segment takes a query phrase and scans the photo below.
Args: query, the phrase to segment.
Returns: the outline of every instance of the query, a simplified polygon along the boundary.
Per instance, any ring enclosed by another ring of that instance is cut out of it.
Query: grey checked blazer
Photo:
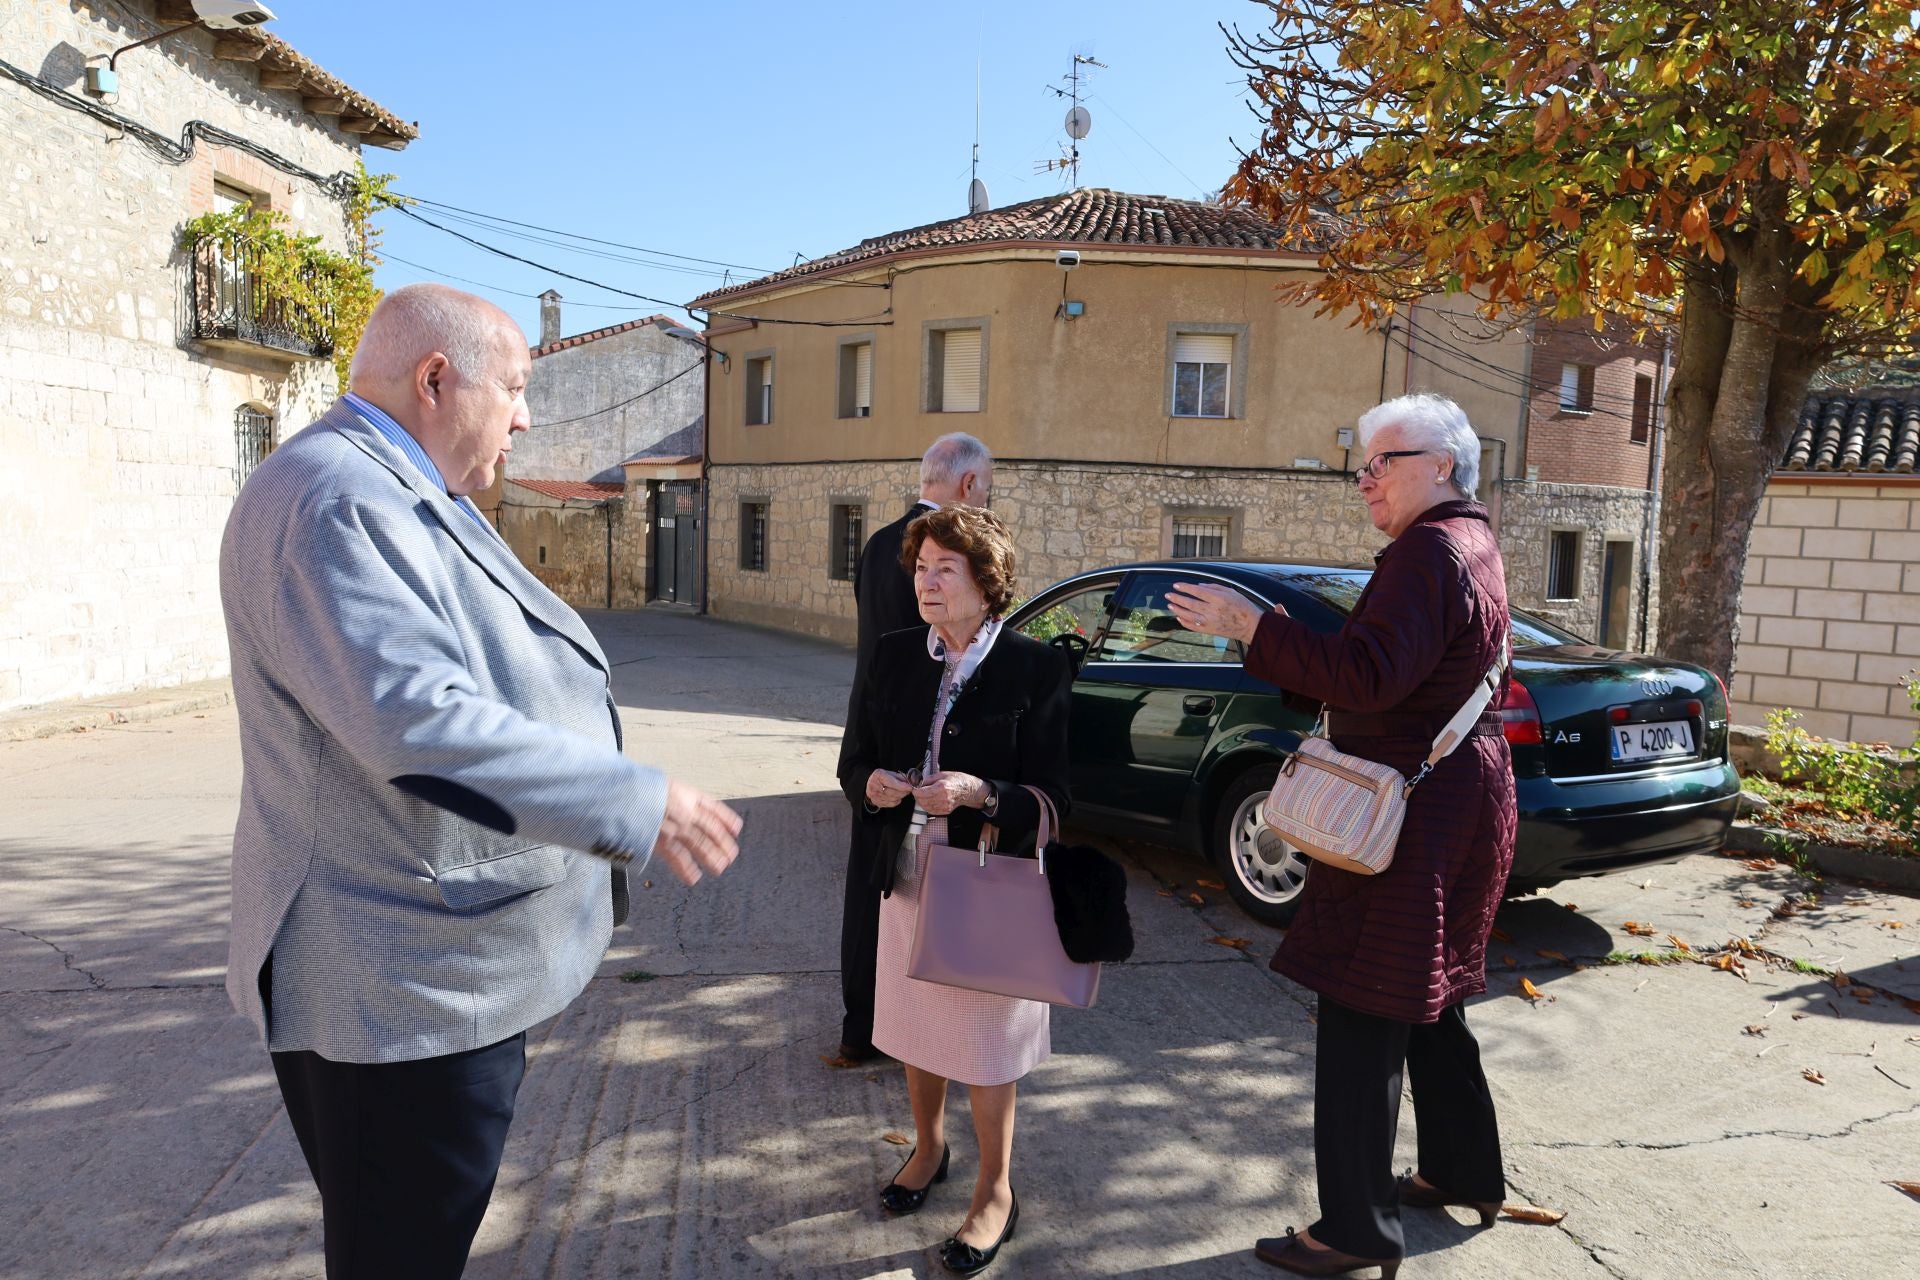
[[[229,996],[275,1051],[306,1049],[346,1063],[410,1060],[490,1045],[559,1012],[585,987],[603,955],[626,882],[606,859],[649,857],[665,809],[666,777],[624,757],[605,655],[578,616],[521,566],[501,539],[462,510],[343,401],[260,463],[234,505],[221,547],[221,585],[242,734],[244,780],[233,854]],[[271,1027],[267,1023],[258,981],[271,963]]]

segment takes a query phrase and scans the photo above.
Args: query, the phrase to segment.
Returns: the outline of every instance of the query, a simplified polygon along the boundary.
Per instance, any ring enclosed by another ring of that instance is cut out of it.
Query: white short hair
[[[408,284],[385,295],[370,316],[355,352],[350,372],[350,386],[390,384],[410,379],[419,362],[436,351],[444,355],[458,374],[477,378],[495,356],[500,325],[518,328],[504,312],[478,296],[435,283]]]
[[[953,432],[940,437],[926,450],[921,463],[921,482],[923,486],[955,487],[969,473],[981,476],[983,481],[993,465],[992,454],[980,440],[965,432]]]
[[[1447,454],[1453,461],[1450,483],[1467,499],[1476,496],[1479,478],[1481,443],[1462,408],[1450,398],[1430,393],[1416,393],[1386,401],[1363,413],[1358,420],[1359,437],[1363,449],[1379,429],[1393,425],[1400,429],[1408,446]]]

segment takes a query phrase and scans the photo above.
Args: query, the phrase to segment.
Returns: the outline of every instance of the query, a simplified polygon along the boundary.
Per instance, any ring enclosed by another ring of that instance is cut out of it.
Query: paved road
[[[851,661],[842,650],[711,621],[647,611],[590,618],[616,663],[631,752],[718,791],[748,813],[746,852],[733,873],[690,893],[654,878],[586,996],[532,1036],[533,1056],[498,1192],[468,1272],[471,1277],[891,1278],[942,1275],[930,1248],[957,1223],[970,1167],[968,1128],[956,1125],[957,1175],[918,1217],[887,1221],[873,1199],[905,1153],[882,1135],[911,1129],[899,1069],[831,1071],[818,1058],[837,1033],[836,931],[845,808],[830,780]],[[1491,992],[1472,1009],[1501,1113],[1513,1193],[1569,1213],[1558,1227],[1505,1222],[1485,1233],[1431,1211],[1408,1215],[1409,1276],[1455,1277],[1891,1276],[1908,1273],[1920,1234],[1920,1205],[1883,1183],[1920,1180],[1920,1018],[1896,998],[1920,999],[1920,901],[1831,885],[1819,908],[1776,917],[1801,881],[1725,858],[1701,858],[1634,876],[1582,882],[1503,910]],[[238,747],[230,709],[0,748],[0,1276],[52,1280],[184,1276],[237,1280],[321,1275],[316,1198],[280,1109],[267,1061],[223,999],[226,848],[238,787]],[[1024,1228],[996,1275],[1193,1280],[1274,1274],[1250,1257],[1251,1239],[1311,1219],[1311,996],[1264,969],[1273,938],[1195,880],[1210,873],[1169,852],[1127,845],[1139,956],[1109,972],[1096,1010],[1055,1015],[1055,1052],[1023,1089],[1016,1166]],[[1819,976],[1748,960],[1748,980],[1700,965],[1600,964],[1610,952],[1664,945],[1669,932],[1702,949],[1737,936],[1894,994],[1859,1000]],[[1402,1163],[1412,1163],[1411,1107],[1403,1109]],[[1535,1004],[1517,992],[1524,975],[1544,994]],[[1626,932],[1628,919],[1656,927],[1650,940]]]

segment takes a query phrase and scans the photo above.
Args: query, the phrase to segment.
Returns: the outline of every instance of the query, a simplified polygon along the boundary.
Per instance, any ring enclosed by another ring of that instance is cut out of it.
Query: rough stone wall
[[[1647,511],[1651,496],[1646,490],[1587,485],[1532,483],[1508,482],[1501,490],[1499,539],[1506,564],[1510,604],[1547,619],[1584,637],[1600,640],[1601,588],[1604,578],[1605,543],[1621,542],[1633,544],[1626,649],[1657,649],[1657,567],[1648,557],[1645,540]],[[1581,532],[1578,598],[1566,600],[1547,599],[1550,534],[1557,529]]]
[[[8,490],[0,524],[0,709],[215,677],[228,668],[217,586],[217,546],[236,488],[235,414],[244,403],[271,410],[278,439],[308,423],[336,392],[330,363],[275,355],[188,350],[183,334],[186,274],[176,238],[184,220],[208,210],[215,176],[243,185],[337,248],[345,242],[341,208],[312,185],[237,152],[200,143],[187,163],[171,164],[128,135],[0,78],[0,447]],[[120,59],[121,93],[109,108],[177,139],[188,120],[207,119],[324,176],[353,168],[358,143],[303,112],[294,93],[261,90],[253,65],[212,59],[213,35],[196,30]],[[0,26],[0,59],[78,94],[86,59],[154,33],[141,5],[15,3]]]
[[[626,496],[601,505],[562,503],[509,485],[504,499],[492,513],[498,529],[522,564],[560,597],[575,608],[637,608],[647,604],[648,576],[649,490],[645,482],[630,485]],[[609,511],[611,515],[612,597],[608,596]]]
[[[1386,539],[1372,527],[1353,483],[1343,477],[1305,473],[1019,463],[997,466],[992,505],[1015,532],[1022,595],[1068,576],[1110,564],[1167,556],[1172,516],[1188,513],[1229,523],[1228,555],[1365,564]],[[849,502],[864,505],[868,533],[902,513],[916,491],[917,463],[893,462],[850,465],[805,464],[713,466],[708,606],[714,613],[850,642],[856,630],[852,585],[829,578],[832,505]],[[1604,530],[1617,540],[1639,542],[1645,492],[1511,483],[1504,487],[1501,537],[1514,604],[1534,609],[1543,602],[1547,530],[1552,526]],[[1590,597],[1571,604],[1536,608],[1574,630],[1589,635],[1597,625],[1600,537],[1585,538],[1590,563],[1582,573]],[[768,562],[764,572],[740,568],[741,503],[758,498],[769,501]],[[1638,595],[1630,626],[1638,636]]]
[[[1736,721],[1759,726],[1773,707],[1794,708],[1808,732],[1832,739],[1909,745],[1919,724],[1901,682],[1920,665],[1920,484],[1887,477],[1842,485],[1777,482],[1769,486],[1750,539],[1734,678],[1730,687]]]
[[[697,423],[704,410],[703,348],[698,342],[672,337],[654,323],[536,357],[526,394],[534,426],[517,440],[508,467],[513,478],[619,482],[624,478],[620,462]]]

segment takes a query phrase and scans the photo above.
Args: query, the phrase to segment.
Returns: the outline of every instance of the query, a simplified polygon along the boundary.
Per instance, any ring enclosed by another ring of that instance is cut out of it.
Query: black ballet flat
[[[945,1181],[948,1177],[950,1158],[950,1147],[943,1147],[942,1159],[930,1182],[921,1188],[908,1188],[894,1181],[883,1188],[880,1194],[881,1205],[889,1214],[904,1215],[916,1212],[922,1208],[933,1184]],[[902,1171],[913,1158],[912,1152],[902,1166]]]
[[[973,1276],[985,1270],[996,1258],[1002,1246],[1013,1238],[1019,1219],[1018,1199],[1015,1194],[1006,1225],[998,1239],[984,1250],[950,1236],[940,1247],[940,1260],[947,1270],[958,1276]]]

